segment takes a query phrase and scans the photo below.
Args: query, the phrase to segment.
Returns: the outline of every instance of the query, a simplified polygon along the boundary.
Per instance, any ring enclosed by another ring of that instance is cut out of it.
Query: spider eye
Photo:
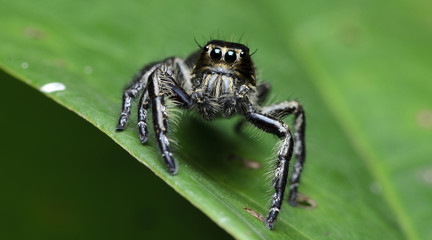
[[[240,53],[240,57],[244,57],[245,55],[245,54],[242,50]]]
[[[233,63],[236,59],[236,57],[237,57],[235,52],[230,50],[231,51],[227,51],[224,58],[225,58],[225,61],[229,63]]]
[[[206,51],[210,50],[209,49],[209,46],[205,46],[204,49]]]
[[[210,53],[210,57],[214,60],[220,60],[222,56],[222,53],[220,49],[218,48],[214,48]]]

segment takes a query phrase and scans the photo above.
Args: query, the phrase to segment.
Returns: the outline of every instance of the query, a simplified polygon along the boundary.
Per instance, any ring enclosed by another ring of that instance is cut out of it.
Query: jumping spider
[[[145,143],[148,139],[147,116],[147,109],[151,106],[154,130],[159,148],[164,161],[171,175],[177,174],[177,166],[172,154],[169,141],[167,137],[168,125],[165,96],[174,101],[178,107],[185,109],[192,109],[199,113],[205,120],[212,120],[219,115],[229,119],[234,113],[242,114],[247,122],[264,131],[276,135],[281,141],[275,167],[273,184],[275,191],[265,222],[267,228],[272,229],[281,207],[287,182],[289,169],[289,162],[294,152],[296,160],[291,178],[289,190],[289,203],[295,207],[297,191],[305,159],[305,116],[302,106],[296,101],[287,101],[267,106],[259,105],[269,92],[271,86],[267,83],[256,85],[256,72],[247,47],[242,44],[217,40],[212,40],[187,58],[172,57],[159,62],[152,63],[146,66],[133,78],[133,83],[124,91],[122,110],[116,130],[120,131],[125,129],[130,113],[132,99],[141,92],[138,111],[138,126],[141,143]],[[290,114],[294,114],[294,139],[291,134],[288,126],[279,119]]]

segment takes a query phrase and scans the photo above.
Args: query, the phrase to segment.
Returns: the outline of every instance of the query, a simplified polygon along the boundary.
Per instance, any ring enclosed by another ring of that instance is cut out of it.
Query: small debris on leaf
[[[27,38],[36,39],[43,39],[45,37],[45,33],[41,30],[37,28],[29,26],[24,29],[24,34]]]
[[[243,167],[251,169],[260,169],[262,168],[262,164],[259,162],[246,159],[242,157],[238,156],[234,154],[230,154],[232,155],[229,155],[228,159],[231,161],[240,163]]]
[[[306,195],[299,193],[297,195],[297,207],[307,209],[313,209],[317,207],[317,203],[312,199]]]
[[[265,223],[265,219],[264,215],[261,215],[263,214],[257,212],[254,210],[247,207],[243,207],[244,211],[245,210],[254,217],[256,218],[263,223]]]
[[[432,110],[428,109],[424,109],[424,110],[419,111],[417,115],[417,123],[421,128],[426,129],[431,129],[432,127]]]

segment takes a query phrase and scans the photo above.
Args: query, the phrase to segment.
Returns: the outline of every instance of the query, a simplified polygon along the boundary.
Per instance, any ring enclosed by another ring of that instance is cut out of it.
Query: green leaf
[[[2,1],[0,12],[0,65],[3,70],[39,90],[47,83],[59,82],[65,85],[65,90],[45,94],[50,98],[80,115],[105,133],[233,236],[242,239],[424,239],[431,236],[432,168],[430,143],[432,139],[431,58],[430,5],[419,1],[397,1],[392,3],[327,1],[323,3],[279,1],[158,1],[152,2],[128,1],[120,3],[101,1],[44,1]],[[269,183],[264,176],[272,167],[272,150],[278,140],[268,135],[256,136],[257,131],[250,128],[240,135],[232,131],[237,119],[215,121],[210,124],[183,114],[174,136],[181,146],[175,151],[180,173],[176,176],[169,176],[154,144],[140,145],[133,117],[126,132],[116,133],[114,129],[121,106],[121,93],[129,78],[144,64],[173,55],[185,57],[195,49],[194,36],[201,44],[214,37],[237,41],[242,37],[251,49],[260,49],[253,57],[261,77],[273,84],[273,102],[296,98],[303,103],[307,114],[307,161],[300,190],[317,202],[318,208],[308,210],[284,205],[274,230],[270,231],[259,221],[242,208],[247,207],[265,215],[268,207]],[[229,160],[232,154],[269,166],[258,169],[246,169],[239,160]]]

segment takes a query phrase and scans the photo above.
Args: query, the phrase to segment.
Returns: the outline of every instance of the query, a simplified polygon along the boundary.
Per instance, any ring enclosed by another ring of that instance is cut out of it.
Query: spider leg
[[[178,82],[184,90],[186,92],[191,92],[192,90],[191,73],[191,69],[193,64],[190,62],[191,58],[195,55],[191,55],[188,59],[184,60],[181,58],[175,57],[177,58],[173,58],[173,64],[176,65],[179,70],[179,72],[180,76],[178,76],[179,81]]]
[[[258,85],[257,85],[256,89],[257,93],[256,93],[258,101],[256,102],[260,103],[264,102],[267,99],[269,91],[270,91],[271,87],[272,86],[268,83],[262,83]],[[240,132],[242,128],[246,122],[244,119],[241,119],[235,126],[235,131]]]
[[[130,85],[125,91],[123,95],[122,111],[118,121],[118,124],[116,128],[117,131],[121,131],[125,129],[128,120],[130,115],[131,105],[132,99],[136,97],[138,93],[144,89],[146,92],[147,82],[150,75],[156,68],[160,67],[162,63],[173,66],[177,66],[181,75],[179,79],[184,79],[180,82],[186,90],[191,90],[192,86],[190,78],[190,68],[189,64],[182,59],[177,57],[173,57],[165,60],[159,63],[154,63],[147,65],[135,76],[134,76]],[[146,141],[146,139],[141,138],[142,143]],[[140,107],[139,114],[141,113],[141,109],[145,110]],[[145,124],[145,119],[141,122]],[[139,118],[139,122],[143,119]],[[140,136],[142,137],[146,135],[145,134]]]
[[[171,152],[169,141],[167,137],[168,129],[168,122],[166,108],[164,98],[165,95],[171,99],[175,99],[177,104],[184,108],[189,108],[191,105],[191,99],[184,87],[192,86],[190,78],[190,67],[183,59],[176,57],[172,57],[160,62],[150,64],[146,66],[134,77],[130,86],[125,91],[123,95],[123,100],[122,111],[116,129],[118,131],[124,130],[130,115],[131,105],[132,99],[136,97],[139,92],[142,91],[139,103],[138,112],[138,126],[141,142],[145,143],[148,139],[147,110],[151,105],[154,128],[158,145],[166,165],[172,175],[177,174],[177,167]],[[178,70],[178,74],[174,78],[173,69]]]
[[[275,170],[274,185],[275,193],[272,198],[272,203],[265,222],[267,228],[272,229],[275,221],[276,220],[282,204],[288,176],[289,168],[289,162],[293,153],[293,139],[287,125],[280,120],[260,113],[253,109],[252,104],[249,104],[248,109],[244,114],[247,120],[252,124],[262,130],[273,134],[277,136],[281,139],[282,143],[279,149],[277,162]]]
[[[168,66],[176,67],[179,71],[176,79],[171,72],[165,74],[169,75],[164,82],[167,87],[167,91],[171,93],[169,96],[171,99],[175,100],[180,107],[188,109],[192,104],[192,102],[188,92],[191,92],[192,87],[191,78],[190,67],[185,60],[175,57],[167,60]]]
[[[174,77],[168,64],[164,64],[155,70],[149,78],[148,91],[152,108],[152,115],[156,139],[161,153],[165,163],[171,175],[175,175],[177,172],[177,166],[173,157],[169,140],[167,136],[168,132],[168,117],[165,104],[165,95],[175,99],[183,106],[189,107],[191,104],[191,98],[182,87],[179,86]]]
[[[155,133],[157,142],[163,158],[168,169],[171,174],[174,175],[177,173],[177,167],[171,152],[170,145],[167,135],[168,129],[168,121],[165,103],[163,90],[161,88],[161,80],[160,78],[161,74],[161,70],[157,69],[150,77],[149,82],[149,92],[152,108],[152,115]]]
[[[294,170],[291,177],[289,197],[289,201],[290,205],[295,206],[297,205],[297,200],[296,202],[298,187],[302,171],[304,166],[305,160],[305,127],[306,123],[305,114],[302,105],[296,101],[284,101],[284,102],[263,107],[261,111],[264,114],[270,116],[276,116],[280,118],[290,114],[294,114],[294,133],[295,139],[294,150],[294,154],[296,161],[294,166]]]
[[[135,76],[134,76],[130,85],[124,92],[123,96],[122,109],[116,128],[117,131],[121,131],[125,129],[128,120],[130,115],[131,105],[132,99],[136,97],[139,92],[146,89],[147,84],[147,80],[150,75],[160,64],[156,63],[151,64],[147,65]]]
[[[143,143],[147,142],[149,133],[148,134],[147,119],[147,110],[149,106],[149,94],[147,88],[145,91],[144,90],[140,99],[138,110],[138,126],[140,137],[141,143]]]

